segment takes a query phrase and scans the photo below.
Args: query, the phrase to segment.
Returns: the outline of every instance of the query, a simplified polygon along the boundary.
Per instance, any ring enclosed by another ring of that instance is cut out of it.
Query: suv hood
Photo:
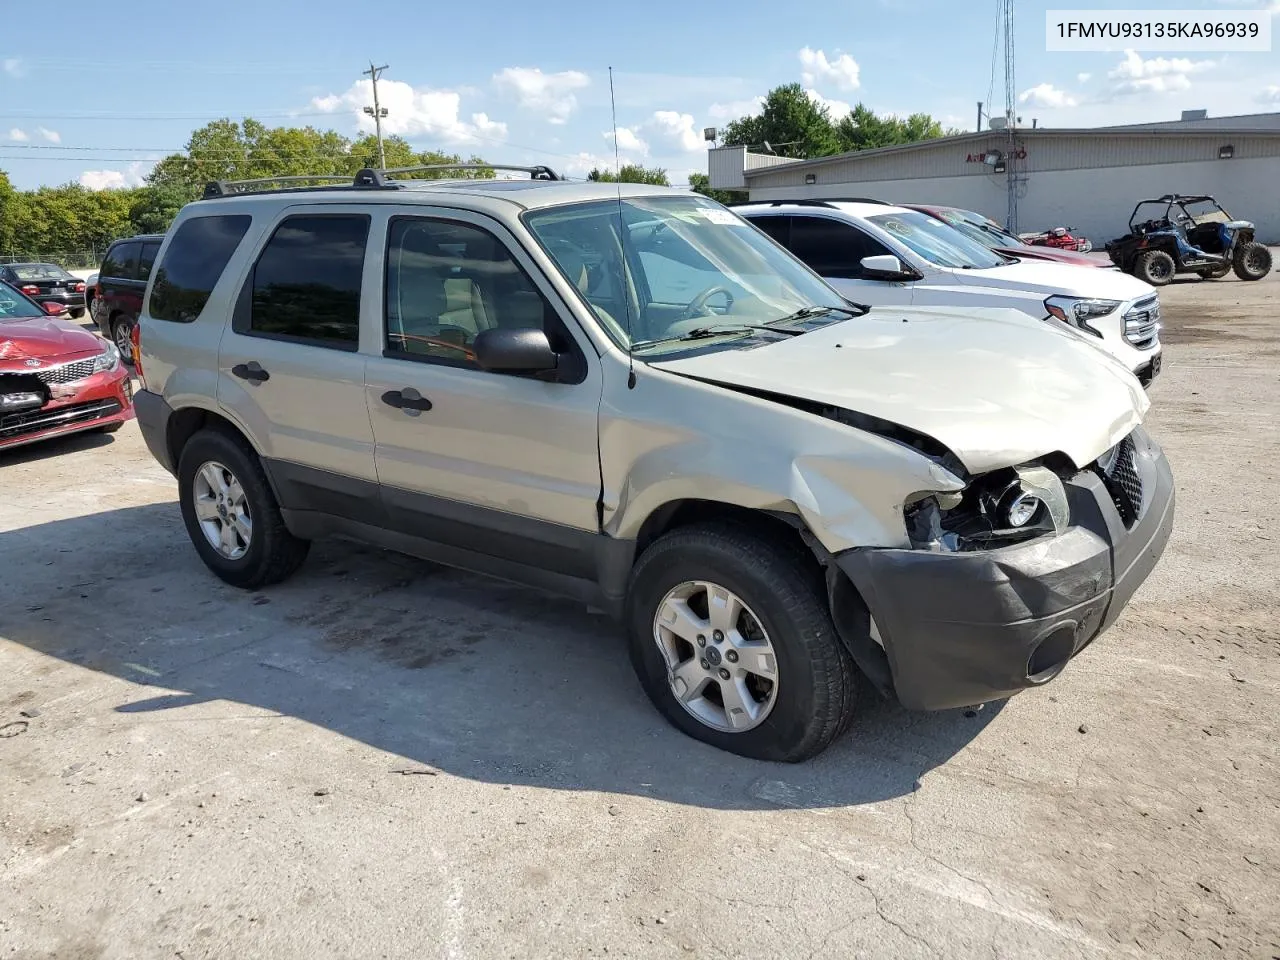
[[[26,359],[52,360],[77,354],[102,352],[103,339],[77,325],[52,318],[39,318],[0,320],[0,366],[7,368],[21,366]]]
[[[1093,461],[1139,425],[1150,404],[1138,381],[1123,366],[1087,343],[1075,331],[1011,310],[877,308],[870,313],[780,341],[743,349],[735,344],[700,356],[650,361],[653,367],[729,387],[762,391],[862,413],[926,434],[947,446],[973,474],[1020,464],[1056,451],[1066,454],[1080,468]]]
[[[992,288],[1011,288],[1023,291],[1034,291],[1046,297],[1058,294],[1125,302],[1155,294],[1155,289],[1141,280],[1118,271],[1102,270],[1092,265],[1087,269],[1076,265],[1031,259],[987,269],[947,271],[962,282]]]

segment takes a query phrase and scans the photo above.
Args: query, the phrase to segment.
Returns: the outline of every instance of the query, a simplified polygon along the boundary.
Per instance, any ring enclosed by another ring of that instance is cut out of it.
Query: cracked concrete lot
[[[113,438],[81,438],[0,454],[0,960],[202,958],[770,957],[775,958],[1264,958],[1280,956],[1280,627],[1276,626],[1280,532],[1280,340],[1274,319],[1280,279],[1178,283],[1166,289],[1166,370],[1153,387],[1152,426],[1178,476],[1179,520],[1166,556],[1119,623],[1048,687],[978,711],[919,715],[868,698],[851,733],[813,763],[790,767],[748,762],[692,742],[668,727],[643,697],[613,626],[570,603],[397,556],[335,543],[320,545],[295,580],[257,595],[222,586],[200,564],[179,521],[173,480],[152,461],[132,423]]]

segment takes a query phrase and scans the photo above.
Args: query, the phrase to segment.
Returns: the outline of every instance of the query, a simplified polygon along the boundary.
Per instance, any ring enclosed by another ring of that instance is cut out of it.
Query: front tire
[[[258,457],[243,440],[218,430],[205,429],[197,432],[184,447],[179,458],[178,475],[180,508],[186,528],[198,554],[212,572],[228,583],[248,590],[283,581],[297,570],[307,555],[310,542],[296,538],[287,529]]]
[[[1173,258],[1168,252],[1161,250],[1151,250],[1143,253],[1136,258],[1134,275],[1138,278],[1153,286],[1160,286],[1167,285],[1173,279],[1176,272],[1176,264]]]
[[[855,667],[830,618],[820,571],[802,547],[759,536],[742,525],[717,523],[682,528],[660,538],[646,550],[634,568],[627,597],[626,621],[632,664],[649,698],[668,721],[687,735],[733,753],[761,760],[799,762],[820,753],[849,725],[856,697]]]
[[[74,308],[70,310],[70,316],[74,319],[78,320],[84,317],[86,312],[86,308]]]
[[[1238,278],[1251,281],[1263,279],[1271,270],[1273,261],[1271,251],[1264,245],[1255,241],[1251,241],[1236,248],[1233,259],[1233,269]]]

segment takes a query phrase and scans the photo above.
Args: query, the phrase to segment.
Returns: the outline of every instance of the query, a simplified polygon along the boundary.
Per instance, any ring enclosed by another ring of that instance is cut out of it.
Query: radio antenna
[[[621,193],[621,170],[612,67],[608,66],[610,92],[613,138],[615,149],[615,177],[619,234],[619,241],[622,257],[622,291],[624,299],[628,362],[628,389],[634,389],[637,382],[634,365],[633,344],[630,303],[630,292],[627,274],[629,267],[626,255],[626,230]]]

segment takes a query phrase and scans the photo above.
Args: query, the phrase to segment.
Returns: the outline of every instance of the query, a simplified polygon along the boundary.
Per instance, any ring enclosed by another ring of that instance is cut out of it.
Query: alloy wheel
[[[252,520],[244,489],[230,469],[215,461],[206,461],[196,472],[193,482],[193,501],[195,516],[206,539],[218,554],[227,560],[239,560],[245,556],[252,541]]]
[[[720,732],[741,733],[755,728],[767,718],[777,700],[778,685],[778,660],[771,642],[758,617],[742,599],[722,586],[704,581],[685,581],[669,591],[657,608],[653,623],[653,637],[664,659],[672,693],[687,712],[703,724]]]

